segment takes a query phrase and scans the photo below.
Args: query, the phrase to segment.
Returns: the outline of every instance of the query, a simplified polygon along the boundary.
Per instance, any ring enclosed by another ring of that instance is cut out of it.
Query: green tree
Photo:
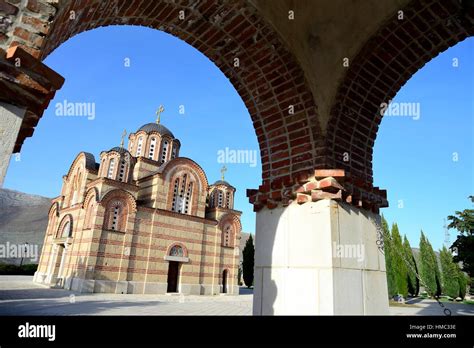
[[[422,279],[425,283],[425,289],[429,294],[431,296],[439,296],[441,293],[441,287],[440,274],[436,257],[436,255],[429,241],[424,235],[423,231],[421,231],[420,246],[420,254],[419,258],[420,274]]]
[[[454,250],[456,255],[454,258],[454,262],[462,262],[462,270],[466,272],[470,277],[474,277],[474,209],[466,209],[463,211],[456,211],[454,215],[448,216],[449,223],[448,228],[456,229],[459,233],[456,240],[449,249]],[[471,202],[474,202],[474,196],[469,196]]]
[[[442,277],[442,285],[443,293],[448,296],[454,298],[458,297],[460,290],[459,272],[457,265],[453,262],[453,258],[451,252],[444,246],[440,252],[440,258]]]
[[[419,281],[416,274],[418,270],[413,252],[409,242],[405,234],[403,244],[404,254],[405,258],[411,267],[407,267],[407,277],[408,293],[412,296],[417,296],[419,292]]]
[[[407,297],[408,293],[408,286],[407,279],[408,275],[406,262],[404,259],[404,249],[401,237],[399,232],[398,225],[394,223],[391,230],[392,240],[392,262],[395,272],[395,284],[397,293]]]
[[[384,251],[386,266],[386,272],[388,292],[389,298],[391,298],[397,294],[395,278],[395,268],[393,264],[392,257],[392,244],[390,232],[388,224],[386,220],[382,214],[382,229],[384,241]]]
[[[459,290],[459,294],[458,296],[462,299],[464,299],[466,294],[466,290],[468,282],[468,277],[460,268],[456,263],[457,275],[458,273]]]
[[[243,260],[242,264],[243,278],[245,284],[249,289],[253,285],[254,275],[254,258],[255,250],[251,233],[248,239],[243,250]]]

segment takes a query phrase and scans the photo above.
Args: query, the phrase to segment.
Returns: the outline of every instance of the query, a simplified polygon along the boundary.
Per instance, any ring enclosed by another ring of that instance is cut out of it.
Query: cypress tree
[[[395,271],[392,259],[392,244],[389,227],[387,221],[382,214],[382,226],[384,242],[384,251],[386,266],[386,272],[388,292],[389,298],[393,298],[397,293],[395,282]]]
[[[420,251],[419,257],[420,261],[420,273],[421,277],[425,284],[422,284],[426,287],[425,290],[430,296],[434,295],[434,291],[436,291],[436,284],[435,273],[431,259],[426,237],[424,235],[423,230],[421,233],[420,243],[419,247]]]
[[[412,249],[405,234],[403,245],[405,258],[409,263],[412,267],[407,267],[407,277],[408,293],[412,296],[417,296],[419,291],[419,281],[417,277],[415,272],[418,272],[416,262],[413,254]]]
[[[458,278],[457,276],[459,287],[459,294],[458,296],[462,299],[464,299],[466,294],[466,290],[468,282],[468,276],[460,269],[459,265],[455,263],[455,267],[457,272]]]
[[[403,256],[404,254],[404,250],[402,241],[397,224],[395,222],[392,226],[391,234],[392,236],[392,260],[395,272],[395,283],[397,293],[407,297],[408,293],[408,289],[407,276],[408,276],[407,267]]]
[[[442,277],[442,289],[444,294],[453,298],[458,297],[459,293],[459,274],[458,269],[453,261],[452,255],[444,245],[440,253],[440,258]]]
[[[254,277],[254,255],[255,251],[253,241],[252,235],[250,235],[247,241],[243,250],[243,260],[242,264],[243,278],[245,284],[249,289],[253,285]]]
[[[441,292],[441,287],[440,274],[436,257],[436,255],[428,239],[424,236],[423,231],[421,231],[420,248],[420,273],[425,284],[428,288],[424,289],[429,293],[430,296],[439,296]]]

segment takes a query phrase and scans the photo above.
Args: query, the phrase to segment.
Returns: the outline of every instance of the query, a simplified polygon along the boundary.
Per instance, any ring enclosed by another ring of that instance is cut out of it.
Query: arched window
[[[127,216],[127,208],[125,204],[120,200],[117,200],[110,202],[107,208],[104,222],[105,226],[105,229],[116,231],[120,231],[124,232],[126,228]]]
[[[94,209],[95,207],[94,203],[90,203],[86,211],[86,213],[84,225],[84,229],[88,229],[92,228],[92,224]]]
[[[185,199],[184,206],[184,214],[188,214],[189,209],[189,205],[191,201],[192,196],[192,192],[193,184],[191,181],[188,186],[188,188]]]
[[[152,138],[150,143],[149,154],[148,158],[151,159],[153,159],[156,145],[156,138]]]
[[[224,191],[220,190],[218,192],[218,207],[223,207],[223,192]]]
[[[215,207],[216,192],[217,191],[213,190],[210,195],[209,198],[209,207],[211,208]]]
[[[179,182],[179,178],[176,178],[174,186],[173,194],[172,207],[172,211],[177,211],[177,206],[178,206],[177,202],[178,196]]]
[[[172,202],[172,211],[178,212],[184,214],[189,214],[191,213],[190,209],[190,205],[192,197],[193,191],[193,183],[188,181],[188,175],[184,174],[180,180],[179,178],[175,179]]]
[[[143,141],[143,137],[139,137],[138,140],[136,156],[141,156],[142,150]]]
[[[49,235],[53,234],[57,227],[56,224],[58,216],[58,203],[53,203],[53,206],[49,215],[48,234]]]
[[[184,252],[182,247],[178,245],[174,245],[170,250],[169,255],[170,256],[184,257]]]
[[[108,172],[107,177],[111,179],[113,178],[114,171],[115,165],[115,158],[112,158],[111,160],[110,158]]]
[[[66,238],[71,237],[72,233],[71,229],[71,225],[70,221],[67,221],[63,226],[61,232],[61,238]]]
[[[172,154],[171,158],[173,159],[176,158],[177,152],[177,147],[175,144],[172,149]]]
[[[164,163],[166,160],[168,151],[169,143],[167,140],[163,140],[162,150],[161,154],[160,163]]]
[[[119,176],[118,180],[122,182],[126,181],[125,172],[126,174],[126,160],[123,158],[120,162]]]
[[[111,230],[116,230],[118,226],[119,212],[120,214],[120,208],[119,206],[115,206],[113,210],[112,219]]]
[[[222,242],[223,246],[230,247],[232,246],[233,227],[231,224],[227,224],[224,226],[223,233]]]
[[[225,207],[229,209],[230,209],[231,205],[231,192],[227,192],[226,195],[226,202]]]

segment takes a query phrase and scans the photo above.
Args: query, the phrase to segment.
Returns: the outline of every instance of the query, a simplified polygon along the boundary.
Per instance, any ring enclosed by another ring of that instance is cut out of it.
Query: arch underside
[[[37,1],[48,10],[41,16],[46,28],[40,38],[31,35],[30,40],[12,40],[11,45],[19,44],[32,55],[42,60],[62,43],[76,34],[99,27],[111,25],[140,25],[164,31],[183,40],[208,57],[228,78],[244,102],[251,117],[260,148],[262,164],[262,185],[256,190],[249,190],[248,194],[257,209],[265,205],[270,208],[280,201],[296,199],[296,191],[303,184],[331,175],[337,178],[347,192],[341,198],[375,210],[386,204],[386,193],[373,186],[372,152],[381,118],[380,104],[391,100],[408,79],[427,62],[444,50],[474,33],[473,6],[470,1],[446,0],[411,1],[403,10],[403,19],[399,19],[399,12],[390,15],[376,33],[363,43],[358,53],[350,59],[350,64],[338,87],[331,109],[328,123],[322,126],[319,122],[317,104],[309,87],[302,68],[279,34],[248,1],[229,1],[213,0],[203,1],[185,0],[172,2],[143,0],[119,1],[80,0],[59,3],[54,7],[45,1]],[[20,132],[18,150],[26,136],[30,136],[47,103],[38,102],[27,114],[28,131]],[[51,89],[45,95],[51,99],[61,84],[58,77],[43,67],[34,71],[33,76],[43,73],[55,83],[42,82]],[[18,51],[9,58],[11,71],[11,59],[22,52]],[[335,168],[344,170],[337,172],[326,170]],[[5,94],[1,99],[8,99],[10,95]]]
[[[430,1],[414,1],[402,10],[403,19],[399,19],[400,13],[394,13],[380,30],[368,40],[355,58],[351,60],[349,68],[340,86],[332,108],[327,130],[326,145],[329,154],[329,165],[343,169],[350,174],[350,180],[358,186],[371,187],[373,183],[372,156],[377,133],[382,118],[381,103],[389,103],[404,84],[430,60],[457,43],[474,34],[474,6],[467,1],[448,0],[444,1]]]
[[[317,110],[301,69],[290,52],[286,48],[272,28],[267,24],[250,4],[245,2],[207,1],[179,1],[173,3],[142,1],[107,1],[90,0],[70,2],[67,7],[62,7],[56,15],[50,31],[39,54],[42,60],[64,41],[81,32],[108,25],[140,25],[164,31],[183,40],[208,57],[225,74],[241,97],[250,113],[259,145],[262,162],[262,178],[264,183],[269,183],[275,179],[290,181],[293,175],[304,172],[309,174],[318,163],[322,163],[322,158],[318,158],[318,146],[322,147],[322,138],[317,119]],[[75,20],[70,20],[71,13],[74,13]],[[234,66],[237,58],[239,66]],[[184,12],[184,19],[179,19]]]

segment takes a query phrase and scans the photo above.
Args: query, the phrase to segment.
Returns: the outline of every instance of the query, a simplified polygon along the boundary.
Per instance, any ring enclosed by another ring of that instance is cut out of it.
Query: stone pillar
[[[253,315],[357,315],[388,314],[388,300],[384,256],[378,248],[377,241],[377,223],[380,227],[380,216],[376,214],[340,201],[329,199],[323,199],[299,204],[295,201],[285,207],[281,206],[271,209],[264,207],[257,212]]]
[[[14,147],[26,110],[7,103],[0,102],[0,188],[3,187],[3,183]]]

